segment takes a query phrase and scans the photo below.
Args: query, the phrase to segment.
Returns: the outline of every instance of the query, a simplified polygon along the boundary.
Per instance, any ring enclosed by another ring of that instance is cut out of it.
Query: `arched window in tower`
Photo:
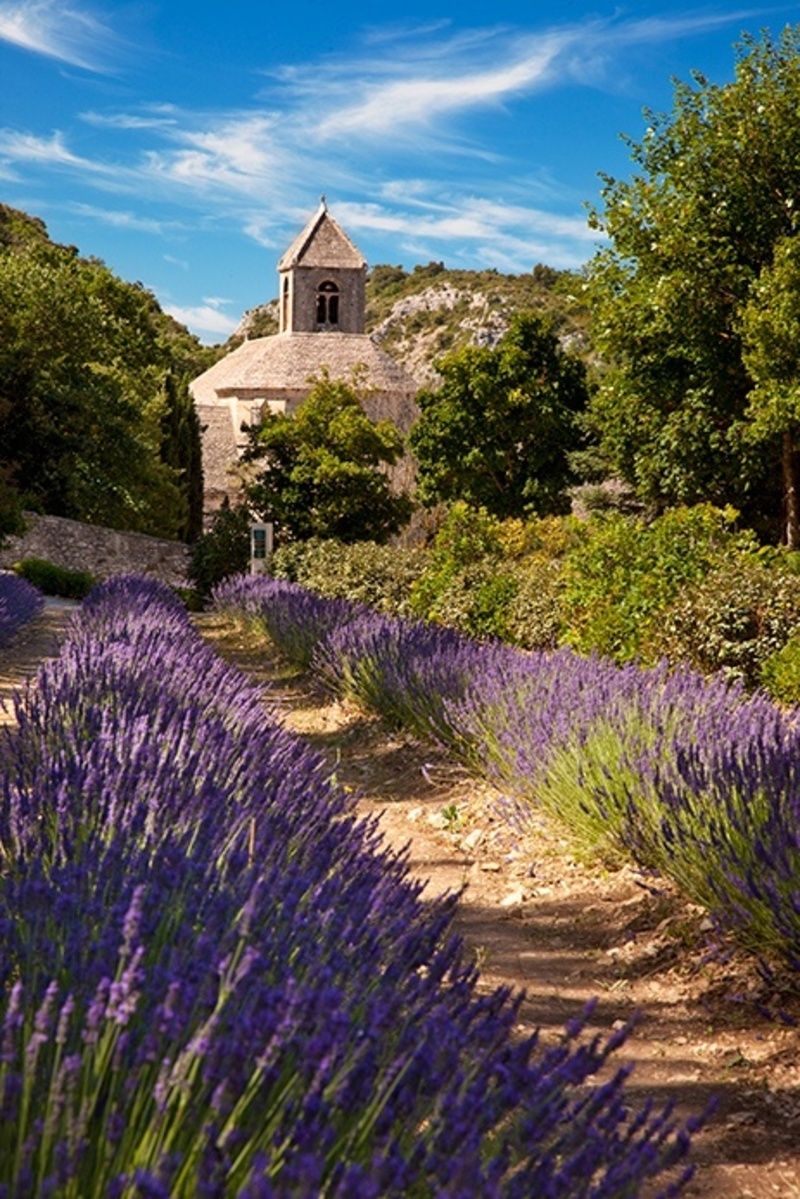
[[[339,290],[337,285],[329,280],[319,285],[317,292],[316,322],[318,326],[331,326],[338,325],[339,317]]]
[[[284,278],[283,282],[282,299],[282,309],[280,327],[281,332],[287,331],[289,327],[289,282],[288,278]]]

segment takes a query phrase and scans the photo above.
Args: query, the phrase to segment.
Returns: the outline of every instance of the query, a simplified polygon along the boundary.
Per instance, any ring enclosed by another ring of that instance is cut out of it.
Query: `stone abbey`
[[[279,332],[271,336],[248,339],[191,382],[191,390],[203,429],[203,460],[207,513],[217,510],[225,498],[235,499],[238,491],[235,469],[245,438],[241,428],[261,421],[265,412],[292,413],[307,395],[314,379],[326,370],[333,378],[357,379],[365,411],[372,420],[389,419],[406,433],[416,417],[417,382],[365,333],[366,260],[328,211],[325,199],[279,261]],[[398,463],[396,482],[401,486],[409,481],[410,462]]]

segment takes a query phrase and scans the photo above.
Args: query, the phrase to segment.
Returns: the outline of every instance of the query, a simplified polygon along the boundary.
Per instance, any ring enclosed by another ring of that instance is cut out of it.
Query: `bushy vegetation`
[[[230,575],[245,571],[248,567],[250,555],[250,529],[251,517],[248,509],[244,505],[232,506],[227,501],[213,516],[210,527],[193,545],[188,568],[188,575],[193,587],[201,597],[207,597],[215,585]]]
[[[772,690],[769,672],[765,673],[767,661],[773,661],[800,628],[800,577],[783,557],[738,554],[719,564],[706,576],[685,589],[662,615],[651,637],[651,658],[661,654],[673,660],[684,661],[707,674],[722,670],[728,677],[740,679],[751,689],[763,682],[777,698],[786,699],[786,694]]]
[[[7,643],[21,627],[34,617],[41,609],[43,602],[41,594],[27,581],[5,572],[0,572],[0,647]]]
[[[564,517],[501,521],[482,510],[457,502],[445,513],[431,547],[413,550],[317,540],[278,551],[273,569],[278,577],[301,583],[321,595],[363,602],[385,613],[414,616],[483,639],[498,639],[526,649],[550,649],[566,644],[585,654],[601,654],[619,662],[657,663],[661,658],[689,665],[707,675],[720,671],[751,688],[776,685],[778,664],[765,673],[765,665],[787,644],[800,626],[800,583],[795,554],[760,547],[752,532],[738,528],[735,512],[706,505],[673,509],[651,521],[614,512],[597,514],[586,520]],[[785,700],[788,683],[773,694]]]
[[[95,578],[88,572],[66,568],[44,559],[28,557],[13,565],[14,572],[46,595],[79,600],[84,598],[96,583]]]
[[[194,338],[161,311],[154,297],[141,286],[123,282],[98,260],[81,258],[73,247],[58,246],[49,240],[41,223],[0,205],[0,475],[29,507],[52,514],[165,536],[191,536],[197,529],[199,470],[199,427],[185,392],[185,378],[198,371],[209,356]]]
[[[424,549],[382,545],[374,542],[364,541],[347,544],[313,537],[307,541],[291,543],[276,550],[271,565],[271,572],[274,577],[300,583],[313,591],[331,598],[346,598],[358,603],[368,604],[380,611],[401,613],[410,611],[410,594],[427,561]]]
[[[565,640],[579,651],[600,653],[621,661],[635,659],[653,661],[653,639],[659,628],[662,615],[682,590],[704,578],[712,567],[724,561],[737,560],[758,549],[752,533],[736,531],[736,512],[701,504],[691,508],[677,508],[652,521],[611,513],[592,517],[564,563],[564,601],[570,616]]]

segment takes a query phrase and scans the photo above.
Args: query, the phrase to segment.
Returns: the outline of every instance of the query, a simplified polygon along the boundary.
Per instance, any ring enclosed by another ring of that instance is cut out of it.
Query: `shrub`
[[[503,637],[511,643],[526,649],[553,649],[559,644],[563,636],[566,620],[563,599],[563,563],[559,560],[538,552],[513,565],[512,576],[515,586],[505,609]]]
[[[29,621],[40,611],[43,602],[41,594],[25,580],[8,573],[0,572],[0,647],[8,642],[20,627]]]
[[[700,580],[728,555],[739,550],[755,551],[754,535],[735,531],[736,512],[704,504],[693,507],[673,509],[650,523],[616,514],[596,515],[586,522],[585,538],[568,552],[565,559],[564,602],[569,615],[565,641],[583,653],[597,652],[623,662],[634,659],[656,660],[650,641],[663,613],[684,587]]]
[[[227,577],[246,571],[249,564],[250,512],[243,506],[231,507],[225,504],[214,516],[211,527],[193,546],[188,571],[189,578],[198,592],[203,596],[208,596],[215,585]]]
[[[498,561],[502,555],[502,544],[500,538],[501,522],[482,509],[471,507],[463,502],[457,502],[450,507],[437,533],[424,570],[411,589],[410,606],[412,613],[420,618],[447,623],[440,613],[441,606],[452,606],[452,598],[447,599],[448,594],[461,587],[459,579],[463,572],[484,561],[490,564]]]
[[[13,568],[16,574],[47,595],[79,600],[84,598],[96,583],[95,578],[88,572],[68,569],[43,559],[31,557],[16,563]]]
[[[707,578],[684,590],[662,616],[652,638],[652,653],[685,662],[705,673],[720,671],[752,688],[762,682],[762,672],[768,659],[773,659],[772,676],[774,685],[780,688],[779,678],[786,682],[791,653],[783,659],[774,659],[800,625],[800,578],[778,558],[774,561],[764,560],[754,555],[736,554],[709,574]]]
[[[779,650],[766,659],[761,668],[760,681],[770,695],[781,703],[794,706],[800,704],[800,636],[795,635]]]
[[[323,596],[348,599],[358,603],[364,603],[387,613],[408,613],[410,590],[426,566],[427,554],[422,548],[380,545],[374,542],[343,543],[333,540],[313,539],[307,542],[291,543],[276,551],[271,565],[274,577],[297,582]]]

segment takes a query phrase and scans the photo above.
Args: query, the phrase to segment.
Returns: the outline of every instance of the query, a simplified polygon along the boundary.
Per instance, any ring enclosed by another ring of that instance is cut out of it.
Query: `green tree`
[[[0,473],[28,505],[58,515],[170,536],[186,530],[189,477],[184,459],[170,466],[170,454],[163,455],[165,409],[170,402],[162,387],[166,373],[185,379],[208,364],[209,352],[185,329],[161,311],[154,296],[140,285],[119,280],[100,260],[81,258],[75,248],[52,243],[42,222],[0,204]],[[186,454],[194,415],[187,410],[184,396]],[[197,475],[191,474],[191,487],[197,489]]]
[[[262,425],[252,431],[244,458],[258,470],[246,488],[247,502],[263,519],[273,521],[281,540],[304,540],[314,536],[335,538],[347,542],[362,540],[386,541],[409,517],[412,505],[406,496],[393,493],[384,467],[394,464],[402,453],[402,438],[396,427],[388,421],[373,423],[365,415],[355,386],[324,374],[316,379],[307,398],[294,415],[268,415]]]
[[[443,381],[437,389],[423,391],[418,398],[421,413],[409,440],[419,466],[419,497],[425,505],[458,499],[501,518],[532,513],[547,514],[568,511],[567,489],[574,480],[567,457],[579,444],[579,419],[588,399],[584,364],[562,351],[552,324],[536,314],[518,315],[496,348],[467,346],[443,358],[437,365]]]
[[[164,378],[163,391],[164,404],[161,420],[161,437],[160,458],[174,473],[182,498],[182,513],[178,534],[183,540],[194,542],[202,534],[203,514],[203,484],[201,430],[200,422],[185,379],[176,378],[171,371]]]
[[[231,507],[227,498],[212,519],[211,527],[196,540],[192,549],[188,573],[190,581],[202,596],[208,596],[215,585],[230,575],[244,572],[249,568],[250,554],[250,532],[251,514],[243,504]]]
[[[8,537],[22,533],[24,529],[20,499],[16,491],[10,484],[5,473],[0,469],[0,549]]]
[[[591,405],[591,422],[610,468],[634,485],[640,497],[656,506],[693,502],[733,503],[749,522],[776,531],[779,512],[780,435],[755,442],[749,428],[748,399],[752,383],[742,352],[740,317],[756,279],[771,264],[777,242],[796,231],[800,217],[800,31],[789,27],[778,40],[745,38],[737,48],[734,82],[716,86],[699,74],[676,86],[671,114],[646,114],[648,125],[640,143],[628,139],[637,174],[627,182],[604,177],[603,212],[594,214],[595,225],[607,233],[612,243],[593,260],[589,284],[595,344],[608,367]]]
[[[798,485],[798,437],[800,433],[800,238],[796,235],[777,242],[773,263],[764,268],[752,288],[741,318],[744,363],[755,385],[749,394],[746,415],[748,437],[756,445],[769,445],[778,436],[781,441],[781,461],[785,526],[784,540],[791,550],[800,549],[800,497]]]

